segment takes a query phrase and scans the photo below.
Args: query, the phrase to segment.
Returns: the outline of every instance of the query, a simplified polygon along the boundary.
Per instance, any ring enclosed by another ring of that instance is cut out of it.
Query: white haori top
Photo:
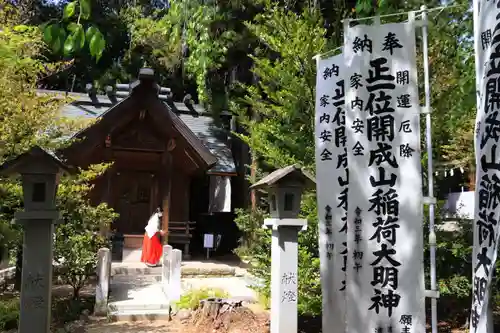
[[[158,212],[155,212],[150,218],[146,227],[145,228],[147,234],[149,238],[152,238],[156,233],[156,232],[160,231],[159,226],[160,217]]]

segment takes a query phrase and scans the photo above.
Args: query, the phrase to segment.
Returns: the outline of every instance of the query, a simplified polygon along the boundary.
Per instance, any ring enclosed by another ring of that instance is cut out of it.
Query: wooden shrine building
[[[44,94],[56,93],[68,95],[74,101],[64,106],[63,112],[65,116],[92,118],[97,119],[90,126],[75,134],[76,141],[61,152],[67,163],[84,168],[92,164],[114,162],[112,167],[96,181],[90,197],[93,203],[107,202],[120,216],[112,225],[112,230],[124,235],[126,248],[140,248],[148,219],[157,207],[163,207],[162,229],[169,231],[168,243],[181,244],[183,252],[190,252],[189,245],[194,242],[203,246],[202,236],[195,232],[204,216],[218,214],[217,220],[225,221],[227,228],[235,228],[232,215],[235,201],[230,198],[236,194],[230,189],[237,174],[229,137],[231,120],[231,115],[222,114],[218,125],[199,105],[193,104],[188,95],[182,103],[173,101],[173,96],[168,88],[159,87],[154,78],[154,72],[150,69],[141,69],[138,80],[130,84],[107,87],[107,95],[96,95],[88,84],[88,94],[57,92],[46,90],[38,92]]]

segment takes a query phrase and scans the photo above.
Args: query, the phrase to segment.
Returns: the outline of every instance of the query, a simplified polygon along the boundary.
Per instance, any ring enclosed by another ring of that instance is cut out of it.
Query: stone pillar
[[[167,297],[169,296],[169,292],[171,268],[172,252],[173,251],[172,246],[168,245],[163,245],[162,262],[161,279],[162,287],[163,291]]]
[[[271,218],[264,221],[264,227],[272,230],[271,261],[271,333],[284,333],[297,332],[298,326],[297,303],[298,299],[297,288],[298,281],[297,276],[298,254],[298,232],[305,229],[307,225],[307,220],[299,219],[275,219]]]
[[[94,314],[98,316],[105,316],[107,313],[108,298],[109,294],[109,289],[111,262],[111,251],[107,248],[101,248],[98,252],[97,277],[98,278],[96,288],[96,300],[94,310]]]
[[[56,211],[51,212],[20,212],[16,213],[16,220],[20,223],[24,225],[23,262],[20,309],[19,333],[46,333],[50,332],[51,314],[51,302],[53,251],[53,222],[60,217]]]
[[[51,303],[54,229],[53,224],[61,222],[59,213],[56,209],[56,195],[58,182],[62,173],[69,170],[55,155],[35,145],[27,152],[3,164],[0,168],[0,175],[9,176],[20,173],[23,192],[23,201],[25,210],[15,213],[15,221],[24,227],[23,251],[22,268],[19,327],[18,332],[23,333],[49,333],[51,320]]]
[[[171,266],[170,275],[170,291],[169,300],[174,301],[179,301],[181,294],[181,269],[182,255],[182,251],[175,248],[172,252]]]

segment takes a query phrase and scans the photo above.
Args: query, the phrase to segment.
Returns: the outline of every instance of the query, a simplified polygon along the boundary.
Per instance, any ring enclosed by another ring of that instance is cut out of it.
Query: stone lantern
[[[251,188],[268,190],[271,218],[264,220],[264,228],[272,229],[271,260],[271,333],[282,333],[297,332],[298,325],[297,310],[297,296],[298,232],[307,228],[307,220],[298,218],[303,189],[314,188],[315,182],[313,178],[296,165],[292,165],[273,172],[255,184]]]
[[[22,278],[19,329],[19,333],[50,333],[51,288],[52,284],[53,242],[53,225],[60,220],[60,215],[56,208],[55,198],[58,184],[61,173],[69,169],[55,156],[39,147],[34,147],[26,153],[6,163],[0,167],[0,175],[7,176],[20,174],[23,191],[24,211],[16,212],[15,217],[16,223],[22,224],[24,228]]]
[[[305,188],[314,188],[315,184],[314,179],[306,173],[297,165],[293,165],[274,171],[250,187],[254,189],[264,189],[268,192],[270,212],[271,217],[277,219],[292,219],[297,218],[299,213],[302,193]]]

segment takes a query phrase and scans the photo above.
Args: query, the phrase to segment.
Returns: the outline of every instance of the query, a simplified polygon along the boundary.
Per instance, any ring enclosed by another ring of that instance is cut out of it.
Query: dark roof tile
[[[217,163],[207,172],[210,173],[235,173],[236,171],[233,157],[231,151],[226,143],[227,131],[216,126],[212,117],[199,105],[192,105],[197,114],[193,114],[184,103],[176,103],[174,105],[178,112],[176,114],[182,121],[204,144],[218,159]],[[67,97],[73,100],[71,103],[64,106],[62,111],[64,116],[71,117],[98,118],[114,105],[107,95],[96,95],[93,102],[88,94],[80,93],[66,93],[61,91],[43,90],[37,90],[41,94],[52,94],[58,97],[63,98]],[[118,103],[124,99],[124,97],[115,96]]]

